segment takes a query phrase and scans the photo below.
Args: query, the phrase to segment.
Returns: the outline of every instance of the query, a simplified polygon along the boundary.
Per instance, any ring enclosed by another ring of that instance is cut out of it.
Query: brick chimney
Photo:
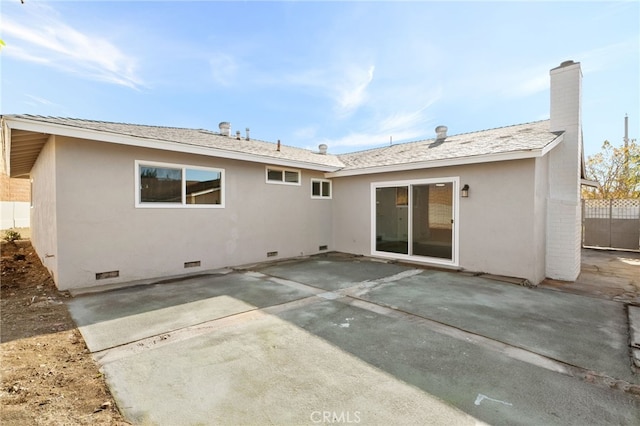
[[[550,278],[575,282],[580,272],[581,262],[581,223],[580,178],[582,151],[581,101],[582,75],[580,64],[573,61],[566,61],[550,71],[550,132],[562,132],[562,142],[549,152],[548,175],[549,197],[547,201],[546,262],[546,275]]]

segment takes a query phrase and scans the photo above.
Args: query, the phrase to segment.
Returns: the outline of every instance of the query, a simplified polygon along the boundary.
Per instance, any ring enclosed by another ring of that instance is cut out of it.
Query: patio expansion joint
[[[426,317],[402,310],[397,307],[374,302],[361,298],[348,291],[357,288],[352,287],[340,291],[345,296],[340,302],[389,317],[408,320],[426,326],[432,331],[467,342],[479,345],[487,349],[498,352],[511,358],[575,378],[602,388],[613,389],[640,397],[640,385],[638,385],[597,372],[520,347],[516,346],[454,326]]]
[[[411,320],[427,326],[433,331],[461,340],[477,344],[515,359],[540,367],[572,377],[609,389],[615,389],[638,396],[640,396],[640,386],[554,358],[492,338],[485,336],[426,317],[402,310],[397,307],[378,303],[361,298],[373,289],[395,284],[398,280],[423,273],[424,269],[412,269],[391,276],[358,282],[351,286],[337,290],[331,291],[306,284],[266,275],[267,279],[299,289],[304,289],[316,295],[308,299],[318,301],[322,299],[333,300],[364,309],[386,316]],[[277,312],[285,310],[291,304],[284,304]],[[266,312],[275,312],[273,307],[265,308]]]
[[[93,358],[102,365],[144,352],[207,334],[224,328],[236,326],[245,322],[259,319],[267,315],[305,306],[312,303],[316,303],[322,299],[314,295],[261,308],[256,308],[191,325],[174,329],[123,344],[92,352]]]
[[[337,290],[331,291],[310,285],[267,275],[262,275],[268,279],[298,289],[310,291],[316,295],[315,299],[335,300],[339,302],[358,307],[386,316],[407,319],[426,325],[433,331],[465,341],[471,342],[521,361],[607,388],[612,388],[640,396],[640,386],[623,380],[614,378],[570,363],[495,339],[485,336],[426,317],[402,310],[397,307],[374,302],[363,298],[371,290],[394,284],[401,279],[421,274],[424,269],[412,269],[389,276],[358,282],[351,286]],[[640,359],[640,350],[634,350],[631,355]],[[629,368],[635,371],[631,364]]]

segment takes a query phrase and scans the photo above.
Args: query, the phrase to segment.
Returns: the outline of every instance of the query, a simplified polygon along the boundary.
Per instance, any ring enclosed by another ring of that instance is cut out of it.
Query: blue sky
[[[586,155],[596,154],[605,138],[620,145],[623,135],[624,114],[629,114],[631,138],[637,138],[640,120],[640,2],[332,2],[108,1],[75,1],[1,0],[0,36],[6,44],[1,53],[1,114],[34,114],[217,130],[220,121],[231,121],[233,132],[249,127],[253,138],[313,149],[325,142],[333,154],[406,141],[433,138],[436,125],[448,125],[450,135],[549,118],[549,70],[568,58],[583,63],[583,124]]]

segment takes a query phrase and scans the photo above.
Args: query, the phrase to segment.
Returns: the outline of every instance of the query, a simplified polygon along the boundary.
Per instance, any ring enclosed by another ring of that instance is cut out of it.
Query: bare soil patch
[[[70,297],[68,293],[58,291],[47,270],[43,266],[28,240],[21,240],[14,243],[1,243],[0,314],[0,425],[127,425],[117,408],[97,365],[92,358],[64,303],[64,299]]]

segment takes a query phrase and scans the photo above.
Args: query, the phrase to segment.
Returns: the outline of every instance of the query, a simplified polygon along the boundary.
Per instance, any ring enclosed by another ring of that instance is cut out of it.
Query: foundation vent
[[[201,265],[201,261],[192,261],[188,262],[184,262],[184,268],[200,267]]]
[[[278,251],[270,251],[272,252],[267,252],[267,257],[274,257],[278,256]]]
[[[326,245],[320,245],[319,248],[320,251],[326,251],[328,248],[328,246]]]
[[[115,270],[117,271],[112,271],[96,273],[96,280],[100,280],[104,279],[113,278],[119,277],[119,271]]]

